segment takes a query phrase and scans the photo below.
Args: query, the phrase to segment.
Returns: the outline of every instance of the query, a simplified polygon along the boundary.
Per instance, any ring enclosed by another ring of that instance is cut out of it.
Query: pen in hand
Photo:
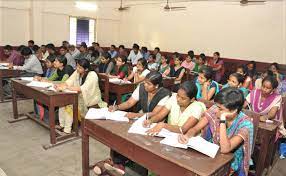
[[[113,109],[112,107],[113,111],[115,111],[116,99],[113,104]]]

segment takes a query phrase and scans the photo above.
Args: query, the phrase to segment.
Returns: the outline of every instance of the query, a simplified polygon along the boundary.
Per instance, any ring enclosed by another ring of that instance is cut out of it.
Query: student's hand
[[[42,80],[42,77],[38,76],[34,76],[33,80],[40,81]]]
[[[146,132],[148,136],[149,135],[154,136],[156,135],[164,128],[165,124],[162,122],[158,123],[157,125],[150,129]]]
[[[210,82],[209,81],[205,81],[203,84],[203,87],[208,88],[206,87],[210,86]]]
[[[123,77],[123,81],[125,81],[125,82],[129,80],[125,77],[124,79]]]
[[[125,116],[130,119],[133,119],[138,117],[138,114],[137,113],[129,112],[128,112]]]
[[[189,140],[189,137],[187,135],[183,135],[181,133],[178,137],[178,142],[182,144],[187,144]]]
[[[266,122],[267,119],[268,121],[268,117],[266,116],[260,116],[260,121],[262,122]]]
[[[226,119],[231,117],[238,111],[236,110],[232,112],[223,112],[220,116],[220,120],[226,120]]]
[[[118,110],[118,105],[112,106],[114,105],[110,105],[108,108],[109,113],[110,112],[113,112],[117,110]]]
[[[54,87],[57,91],[62,91],[66,89],[66,86],[63,84],[55,84]]]
[[[149,120],[144,120],[142,125],[144,125],[142,126],[146,128],[150,127],[151,123],[152,125],[152,122],[149,118]]]
[[[9,69],[13,69],[13,63],[9,63],[8,68]]]

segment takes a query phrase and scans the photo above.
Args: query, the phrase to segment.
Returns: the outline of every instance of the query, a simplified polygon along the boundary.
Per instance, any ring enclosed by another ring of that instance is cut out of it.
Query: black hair
[[[144,46],[142,47],[141,48],[142,51],[147,52],[148,51],[147,47]]]
[[[194,52],[195,51],[192,50],[188,51],[188,57],[189,55],[192,59],[194,56]]]
[[[46,45],[42,44],[41,47],[46,47]]]
[[[244,102],[244,96],[242,91],[236,88],[228,87],[223,89],[215,96],[214,101],[214,102],[222,105],[226,108],[232,111],[235,110],[237,110],[237,114],[238,113],[242,110]]]
[[[100,44],[98,42],[94,42],[91,44],[94,44],[100,47]]]
[[[62,46],[58,49],[63,49],[67,51],[69,49],[65,46]]]
[[[28,43],[30,43],[34,45],[34,41],[33,40],[29,40]]]
[[[123,45],[119,45],[119,48],[125,49],[125,46]]]
[[[244,75],[243,75],[239,73],[233,73],[229,76],[232,76],[236,78],[239,83],[243,84],[245,79]]]
[[[102,55],[102,57],[104,57],[106,59],[111,59],[111,57],[110,53],[106,52],[105,51]]]
[[[169,64],[170,62],[170,57],[166,55],[162,55],[162,58],[163,56],[166,60],[166,63]]]
[[[189,98],[191,99],[196,98],[197,92],[198,90],[196,85],[194,81],[186,81],[181,84],[179,89],[183,89],[186,93]]]
[[[32,48],[33,51],[36,52],[41,48],[37,45],[33,45]]]
[[[59,62],[63,64],[63,66],[66,66],[67,64],[67,60],[65,56],[61,55],[57,56],[56,58]]]
[[[263,73],[265,74],[266,72],[267,76],[274,76],[274,74],[271,70],[267,70]]]
[[[149,57],[150,57],[155,60],[156,60],[156,56],[154,54],[150,54]],[[148,59],[149,59],[149,58],[148,57]]]
[[[279,69],[279,64],[275,62],[273,63],[268,67],[271,68],[269,67],[274,66],[278,71]]]
[[[157,51],[160,52],[160,48],[159,47],[155,47],[155,50],[159,50]]]
[[[218,52],[214,52],[214,54],[218,56],[219,57],[220,57],[220,53]]]
[[[163,80],[162,76],[159,72],[155,71],[153,71],[149,72],[146,76],[146,80],[147,79],[154,85],[159,85],[157,86],[162,87],[163,83],[162,85],[162,80]]]
[[[87,47],[86,43],[82,42],[80,46],[80,47],[84,47],[83,48],[87,49]]]
[[[119,58],[123,61],[121,62],[125,62],[126,64],[127,60],[127,57],[123,55],[119,55],[118,58]],[[138,61],[139,61],[139,60],[138,59]]]
[[[56,58],[57,58],[55,54],[52,54],[48,56],[47,59],[48,60],[52,63],[54,62]]]
[[[242,70],[246,77],[248,74],[246,66],[242,65],[241,65],[239,66],[238,66],[236,70],[238,69],[242,69]]]
[[[146,69],[148,68],[148,64],[146,59],[142,58],[140,58],[137,63],[140,62],[145,70]]]
[[[68,41],[62,41],[62,44],[69,43]]]
[[[50,43],[46,45],[46,48],[49,49],[56,50],[54,44]]]
[[[81,45],[87,45],[86,42],[81,42]]]
[[[204,76],[207,80],[211,80],[213,76],[213,71],[211,67],[207,66],[203,68],[198,72],[204,74]]]
[[[6,46],[5,45],[3,49],[5,50],[7,50],[11,51],[13,49],[11,45],[7,45]]]
[[[247,65],[252,64],[253,64],[253,68],[250,72],[247,67],[247,72],[248,76],[252,77],[256,75],[256,62],[255,61],[251,61],[247,63]]]
[[[115,49],[116,49],[116,47],[113,43],[111,46],[112,47]]]
[[[203,53],[202,52],[199,56],[203,61],[205,64],[206,60],[206,55]]]
[[[88,51],[95,51],[95,48],[93,47],[88,47]]]
[[[24,45],[20,45],[17,49],[18,52],[21,52],[23,48],[27,47]]]
[[[181,54],[177,52],[175,52],[174,51],[173,56],[175,56],[176,59],[179,59],[179,61],[183,61],[183,57],[181,57]]]
[[[79,60],[78,60],[77,64],[84,68],[85,72],[84,77],[83,75],[82,79],[81,85],[83,85],[90,70],[90,62],[86,59],[81,59]]]
[[[32,50],[28,47],[24,47],[21,51],[21,55],[26,56],[28,56],[32,54]]]
[[[262,85],[265,81],[269,81],[271,84],[273,89],[276,89],[277,88],[279,83],[278,82],[276,78],[272,76],[266,76],[262,81]]]
[[[135,45],[134,43],[132,48],[135,49],[139,50],[139,45],[135,43]]]

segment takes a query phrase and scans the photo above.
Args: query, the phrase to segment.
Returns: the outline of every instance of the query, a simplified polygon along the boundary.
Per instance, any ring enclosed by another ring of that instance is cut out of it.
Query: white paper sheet
[[[32,87],[33,87],[48,88],[53,86],[53,83],[43,82],[36,81],[32,81],[29,83],[25,85]]]
[[[123,81],[122,79],[114,78],[110,78],[109,81],[110,83],[119,84],[131,84],[131,82],[129,81]]]
[[[33,77],[20,77],[20,79],[26,81],[31,81],[29,82],[33,81]]]
[[[108,108],[99,108],[101,109],[94,108],[90,108],[87,113],[85,117],[85,119],[98,119],[111,120],[116,121],[129,122],[129,119],[126,117],[125,116],[127,112],[123,111],[116,111],[112,112],[108,111]]]

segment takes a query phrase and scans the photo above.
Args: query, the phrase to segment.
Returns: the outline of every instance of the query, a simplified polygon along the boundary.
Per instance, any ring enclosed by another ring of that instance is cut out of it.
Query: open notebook
[[[112,112],[108,111],[108,108],[99,108],[101,109],[94,108],[90,108],[87,113],[85,117],[85,119],[95,119],[99,120],[101,119],[106,120],[121,121],[125,122],[129,122],[129,119],[126,117],[125,116],[127,112],[123,111],[116,111]]]
[[[46,82],[32,81],[29,83],[25,85],[32,87],[49,88],[53,86],[53,83]]]
[[[110,78],[109,81],[110,83],[119,84],[131,84],[131,82],[129,81],[123,81],[122,79],[114,78]]]
[[[147,128],[143,127],[143,123],[146,118],[146,115],[144,115],[141,117],[133,123],[131,127],[129,128],[128,133],[131,133],[143,135],[147,135],[146,133],[149,129],[153,128],[156,124],[156,123],[151,124],[150,127]],[[161,137],[169,137],[177,134],[169,131],[170,130],[163,129],[156,135],[154,136]]]
[[[201,137],[199,136],[194,137],[190,138],[187,144],[182,144],[178,142],[178,138],[179,134],[175,135],[167,137],[161,141],[159,142],[162,144],[163,144],[175,147],[187,149],[188,147],[193,149],[206,155],[212,158],[214,158],[216,155],[219,149],[219,146],[213,143],[207,141]]]

